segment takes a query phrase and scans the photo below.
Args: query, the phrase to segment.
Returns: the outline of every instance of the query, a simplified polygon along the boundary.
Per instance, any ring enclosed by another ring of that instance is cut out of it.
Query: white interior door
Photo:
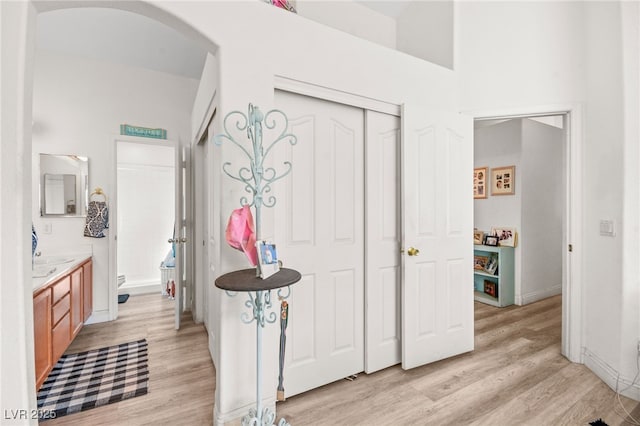
[[[187,249],[186,251],[187,233],[186,196],[186,177],[187,175],[185,150],[181,143],[176,142],[175,193],[175,223],[174,227],[175,259],[175,298],[174,302],[175,326],[176,330],[180,329],[180,324],[181,316],[184,310],[185,298],[185,288],[187,268]]]
[[[366,257],[365,314],[366,345],[365,356],[365,372],[370,373],[397,364],[401,362],[400,329],[400,217],[399,210],[400,188],[399,160],[400,146],[400,118],[395,116],[372,111],[366,111],[366,186]]]
[[[281,143],[275,163],[276,167],[289,160],[293,165],[292,173],[275,189],[277,200],[275,208],[276,240],[279,255],[285,266],[298,270],[303,279],[291,287],[284,377],[286,395],[290,396],[340,379],[364,370],[364,186],[364,115],[361,109],[286,92],[276,92],[276,106],[289,116],[289,130],[297,136],[298,142],[294,147],[285,142]]]
[[[472,243],[473,215],[471,175],[473,168],[472,119],[445,111],[428,111],[404,105],[402,115],[402,214],[404,254],[402,258],[403,279],[402,294],[402,367],[407,369],[472,350],[473,346],[473,286]]]

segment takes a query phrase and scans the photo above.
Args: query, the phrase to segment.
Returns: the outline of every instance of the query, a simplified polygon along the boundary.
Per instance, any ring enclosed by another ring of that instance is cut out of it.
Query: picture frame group
[[[474,168],[473,185],[473,191],[474,199],[484,199],[488,198],[489,187],[492,196],[507,195],[515,195],[515,165],[491,168],[483,167]]]
[[[515,228],[511,227],[492,227],[489,233],[485,233],[483,230],[474,229],[474,244],[478,245],[497,246],[516,247],[518,240],[518,234]]]

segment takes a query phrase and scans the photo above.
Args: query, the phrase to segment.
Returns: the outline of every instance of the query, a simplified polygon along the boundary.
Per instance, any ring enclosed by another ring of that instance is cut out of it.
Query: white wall
[[[300,16],[373,42],[392,49],[396,49],[396,20],[352,1],[309,1],[303,0],[296,3],[296,11]]]
[[[0,278],[4,289],[11,288],[10,296],[0,298],[0,378],[0,407],[29,410],[36,410],[33,332],[33,290],[31,282],[31,257],[29,237],[32,206],[30,165],[31,161],[31,129],[33,53],[35,33],[36,11],[32,4],[25,2],[0,2],[0,91],[1,97],[0,124],[0,236]],[[38,424],[37,420],[23,417],[14,424]]]
[[[146,127],[167,129],[168,138],[176,140],[191,140],[190,115],[197,85],[197,81],[151,71],[91,60],[63,56],[39,50],[36,59],[34,85],[34,119],[32,180],[37,183],[37,156],[40,152],[49,153],[71,153],[89,157],[89,188],[102,187],[108,197],[116,197],[115,189],[111,187],[112,176],[114,168],[114,141],[119,132],[119,125],[124,123]],[[43,255],[60,250],[68,250],[80,245],[91,244],[94,258],[94,314],[91,321],[108,319],[109,299],[109,238],[96,239],[83,237],[84,218],[41,218],[34,208],[33,219],[36,228],[39,232],[39,247]],[[32,204],[38,206],[37,187],[33,187]],[[44,223],[51,224],[52,234],[43,234]],[[111,285],[115,285],[115,277],[111,277]]]
[[[413,1],[397,19],[397,49],[401,51],[442,66],[453,69],[454,42],[453,1]]]
[[[358,95],[395,104],[409,103],[430,107],[453,108],[453,72],[408,55],[376,45],[260,2],[219,3],[196,3],[185,9],[176,3],[161,4],[185,21],[197,24],[203,33],[210,36],[220,46],[216,55],[219,65],[219,109],[213,124],[214,128],[221,129],[221,121],[225,114],[236,109],[246,111],[247,103],[252,102],[266,111],[273,107],[275,77],[307,82],[317,86]],[[253,403],[255,396],[255,371],[254,367],[255,327],[243,325],[239,318],[246,309],[242,295],[231,299],[216,289],[220,295],[219,306],[213,307],[220,319],[217,339],[220,350],[217,362],[216,422],[223,422],[241,416]],[[240,197],[245,194],[242,186],[221,175],[219,164],[214,171],[215,179],[222,179],[222,191],[219,197],[219,225],[214,231],[214,240],[220,241],[231,210],[238,207]],[[267,403],[275,399],[277,355],[277,327],[266,327],[263,350],[265,370],[264,393]],[[220,249],[220,267],[216,275],[246,267],[241,256],[223,242]],[[232,146],[215,147],[216,161],[246,162]],[[264,223],[265,233],[274,226],[267,218]],[[259,34],[259,37],[247,37],[246,34]],[[251,58],[251,66],[247,66],[248,54]],[[277,197],[278,185],[273,187]],[[286,48],[280,47],[286,39]]]
[[[521,194],[521,239],[519,240],[521,263],[520,303],[524,305],[562,292],[562,276],[563,229],[565,194],[565,173],[564,138],[562,129],[542,124],[532,120],[522,119],[522,157],[520,175],[521,179],[516,188]]]
[[[162,284],[159,266],[173,246],[166,241],[173,236],[175,209],[175,147],[118,141],[117,146],[117,185],[118,205],[117,274],[126,276],[126,282],[119,289],[119,293],[159,293]]]
[[[638,264],[638,248],[625,257],[620,236],[631,232],[629,239],[637,241],[639,237],[637,226],[627,227],[622,223],[623,189],[630,185],[637,189],[637,181],[623,179],[627,170],[639,168],[637,156],[623,157],[623,149],[638,144],[633,132],[624,135],[624,96],[621,40],[626,40],[630,52],[638,52],[638,39],[633,37],[633,31],[622,34],[620,3],[614,2],[461,2],[455,4],[456,32],[455,66],[457,74],[460,105],[464,110],[476,112],[515,109],[522,111],[534,107],[572,104],[585,107],[584,128],[571,130],[584,136],[581,142],[584,163],[582,188],[583,204],[577,207],[583,214],[582,246],[576,248],[583,256],[582,285],[583,293],[583,343],[587,364],[611,385],[615,385],[615,373],[620,372],[624,381],[634,377],[638,335],[638,296],[632,289],[637,281],[637,273],[623,277],[623,261]],[[616,220],[618,231],[615,237],[599,236],[599,219]],[[638,28],[637,10],[631,26]],[[637,81],[638,73],[626,80]],[[629,208],[628,213],[637,212],[636,206]]]

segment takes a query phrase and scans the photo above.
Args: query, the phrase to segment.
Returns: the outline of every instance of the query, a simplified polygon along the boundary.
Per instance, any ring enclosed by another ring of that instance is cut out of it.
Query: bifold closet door
[[[400,130],[401,122],[400,117],[373,111],[365,111],[366,163],[366,243],[365,326],[365,372],[371,373],[401,362],[400,313],[401,278],[400,261],[400,178],[399,161],[401,134]]]
[[[281,91],[276,91],[276,107],[285,112],[289,119],[289,130],[297,136],[297,144],[292,146],[283,141],[277,148],[275,167],[281,167],[283,161],[290,161],[293,165],[291,175],[281,181],[276,194],[277,202],[274,208],[275,237],[279,256],[286,266],[301,271],[302,280],[291,287],[285,367],[285,396],[294,395],[363,371],[364,361],[364,113],[362,109]]]

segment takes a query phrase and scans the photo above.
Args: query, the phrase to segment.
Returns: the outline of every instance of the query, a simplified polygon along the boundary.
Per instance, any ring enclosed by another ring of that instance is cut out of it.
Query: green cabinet
[[[514,304],[514,283],[515,279],[514,258],[514,247],[497,247],[482,245],[474,245],[474,300],[498,307],[502,307]],[[495,270],[492,270],[491,265],[492,261],[495,262]]]

